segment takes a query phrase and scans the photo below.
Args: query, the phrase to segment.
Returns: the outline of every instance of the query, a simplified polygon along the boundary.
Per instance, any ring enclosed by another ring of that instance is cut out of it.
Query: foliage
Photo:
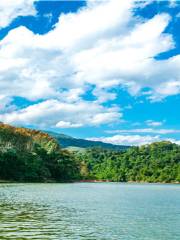
[[[0,179],[6,180],[21,181],[36,181],[41,182],[48,181],[70,181],[79,178],[79,169],[77,164],[72,154],[66,151],[61,149],[58,143],[51,137],[47,134],[42,132],[28,129],[20,128],[15,128],[4,124],[0,124]]]
[[[36,182],[55,181],[71,181],[83,179],[88,180],[103,180],[127,182],[128,181],[159,182],[180,182],[180,146],[169,142],[160,142],[138,147],[132,147],[122,151],[115,151],[110,149],[98,148],[90,148],[79,151],[68,151],[60,147],[58,142],[47,134],[42,132],[23,128],[17,128],[0,123],[0,179],[2,180]]]
[[[90,149],[83,153],[76,154],[77,159],[81,163],[83,167],[83,171],[82,171],[84,179],[94,179],[116,181],[120,181],[124,182],[131,181],[156,182],[180,182],[180,146],[173,144],[169,142],[160,142],[140,147],[133,147],[123,152],[117,152],[98,148]]]

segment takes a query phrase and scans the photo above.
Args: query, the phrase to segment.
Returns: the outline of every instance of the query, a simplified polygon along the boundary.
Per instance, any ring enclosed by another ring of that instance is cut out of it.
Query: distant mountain
[[[74,149],[74,151],[77,147],[77,149],[81,148],[85,149],[86,148],[101,148],[113,150],[118,151],[120,151],[128,149],[130,146],[119,145],[115,145],[107,143],[104,143],[100,141],[94,141],[82,139],[74,138],[70,136],[63,134],[61,134],[53,132],[47,132],[50,136],[54,137],[59,143],[62,148]]]

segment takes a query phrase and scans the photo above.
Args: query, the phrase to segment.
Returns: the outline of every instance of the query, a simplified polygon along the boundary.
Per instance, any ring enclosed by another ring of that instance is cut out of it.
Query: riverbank
[[[152,182],[138,181],[134,181],[120,182],[116,182],[108,180],[79,180],[81,181],[76,181],[76,183],[109,183],[107,182],[112,183],[125,183],[140,184],[180,184],[180,182]]]
[[[62,181],[58,182],[58,181],[51,180],[39,182],[31,182],[33,181],[28,182],[14,181],[4,180],[0,180],[0,184],[16,184],[18,183],[23,184],[27,183],[28,184],[45,183],[43,184],[50,183],[48,184],[53,183],[51,184],[56,183],[120,183],[137,184],[180,184],[180,182],[153,182],[137,181],[133,181],[121,182],[117,182],[108,180],[104,180],[88,179],[86,180],[76,180]]]

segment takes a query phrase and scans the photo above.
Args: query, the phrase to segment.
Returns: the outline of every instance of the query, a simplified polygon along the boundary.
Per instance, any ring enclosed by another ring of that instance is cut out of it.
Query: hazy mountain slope
[[[114,150],[119,151],[125,150],[129,148],[129,146],[120,145],[116,145],[105,143],[98,141],[93,141],[82,139],[74,138],[64,134],[60,134],[52,132],[48,132],[48,134],[57,139],[57,140],[62,148],[76,147],[79,148],[86,148],[99,147],[101,148]]]

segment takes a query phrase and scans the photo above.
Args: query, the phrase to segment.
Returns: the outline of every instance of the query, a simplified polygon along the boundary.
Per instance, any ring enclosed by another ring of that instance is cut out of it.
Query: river
[[[4,239],[25,240],[29,239],[56,240],[135,240],[180,240],[180,185],[162,184],[134,184],[112,183],[72,183],[70,184],[0,184],[0,239]]]

